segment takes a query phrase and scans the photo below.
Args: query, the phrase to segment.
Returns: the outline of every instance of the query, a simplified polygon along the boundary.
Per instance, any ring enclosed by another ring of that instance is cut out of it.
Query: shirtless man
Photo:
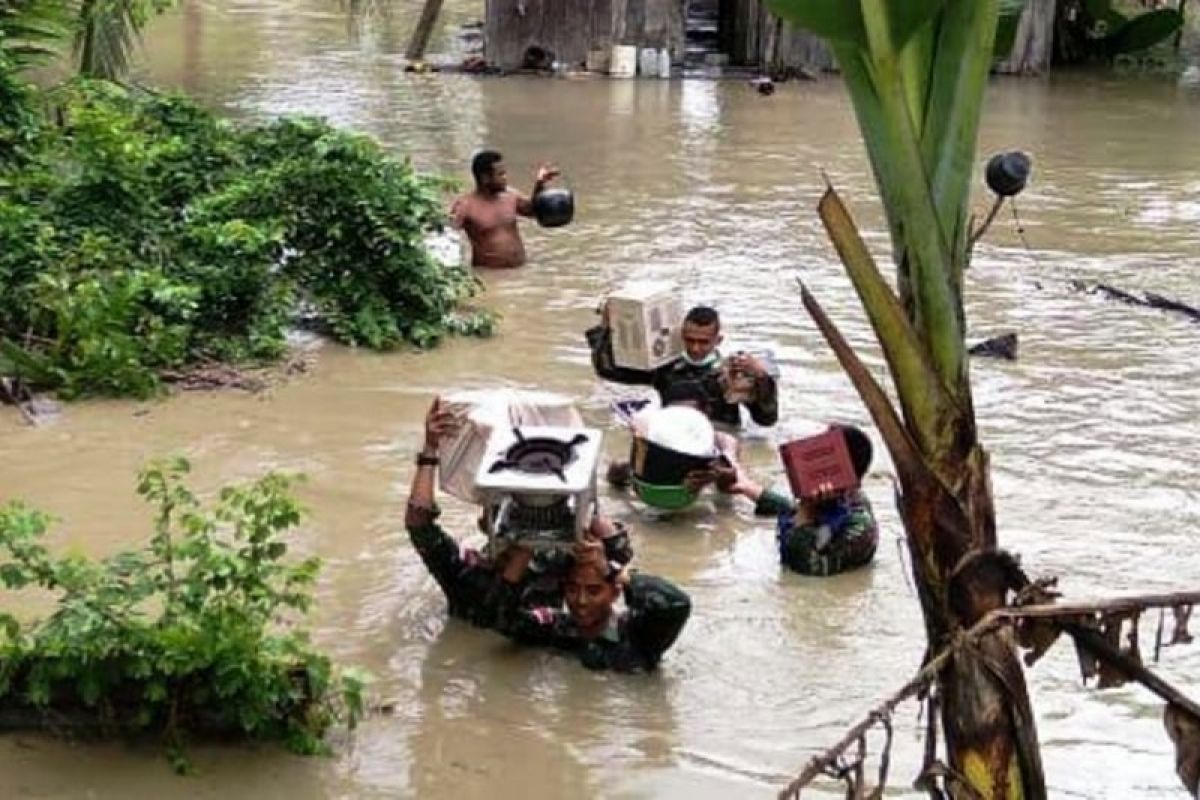
[[[526,260],[525,249],[519,233],[517,216],[533,217],[534,213],[532,199],[508,187],[507,172],[500,153],[491,150],[478,153],[472,161],[472,170],[476,184],[475,190],[456,199],[451,210],[451,226],[465,231],[472,245],[472,265],[476,267],[497,268],[515,268],[523,265]],[[539,166],[532,194],[536,196],[559,172],[553,167]]]

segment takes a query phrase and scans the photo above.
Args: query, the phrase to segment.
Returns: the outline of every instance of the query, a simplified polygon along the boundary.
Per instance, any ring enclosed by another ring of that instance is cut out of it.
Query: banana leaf
[[[1105,51],[1110,57],[1144,50],[1154,46],[1168,39],[1182,28],[1184,20],[1182,15],[1174,9],[1157,9],[1137,16],[1125,23],[1102,41]]]

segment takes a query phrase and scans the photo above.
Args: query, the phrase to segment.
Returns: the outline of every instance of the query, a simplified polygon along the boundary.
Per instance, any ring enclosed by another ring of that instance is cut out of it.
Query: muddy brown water
[[[785,86],[767,100],[740,83],[578,81],[405,75],[397,66],[415,2],[353,25],[333,2],[193,1],[153,27],[143,77],[194,91],[214,106],[243,117],[308,111],[377,136],[423,166],[463,176],[472,151],[485,144],[502,148],[518,184],[543,157],[560,164],[579,198],[576,224],[553,232],[524,227],[533,263],[519,272],[486,276],[486,303],[505,315],[500,335],[489,341],[456,341],[429,353],[371,354],[329,345],[318,348],[314,370],[265,395],[194,394],[157,402],[91,402],[74,405],[54,425],[29,430],[11,413],[0,414],[0,498],[22,497],[62,519],[53,542],[99,554],[146,536],[150,520],[133,492],[134,473],[150,456],[184,453],[204,490],[272,468],[304,472],[309,516],[296,547],[326,560],[313,622],[317,641],[341,660],[371,669],[396,713],[370,720],[330,758],[299,759],[272,747],[196,749],[197,777],[177,779],[152,749],[66,743],[28,735],[0,737],[0,798],[768,797],[812,754],[915,669],[921,654],[917,603],[908,585],[886,478],[868,484],[885,529],[877,563],[869,570],[824,581],[781,573],[770,523],[753,520],[745,503],[654,521],[614,495],[607,509],[634,524],[641,568],[669,575],[693,594],[695,616],[657,675],[634,677],[591,674],[564,657],[515,649],[496,636],[445,620],[443,600],[412,552],[402,528],[402,507],[423,410],[434,393],[500,384],[551,389],[577,397],[591,423],[609,426],[607,403],[623,393],[592,378],[581,336],[603,291],[633,275],[677,279],[689,300],[719,304],[733,345],[773,348],[782,367],[783,420],[777,429],[754,432],[747,450],[754,471],[778,479],[773,444],[826,420],[866,422],[865,414],[797,302],[793,279],[800,274],[877,366],[869,334],[813,212],[823,169],[843,191],[881,249],[885,243],[856,127],[837,81]],[[973,376],[983,438],[992,452],[1001,537],[1035,574],[1057,574],[1071,597],[1194,586],[1200,578],[1200,375],[1196,366],[1200,327],[1157,311],[1135,310],[1065,289],[1071,278],[1200,300],[1200,97],[1149,81],[1059,76],[1051,80],[999,81],[990,90],[981,148],[1025,147],[1037,158],[1035,183],[1019,202],[1024,241],[1007,212],[977,254],[968,289],[972,338],[1019,330],[1023,357],[1018,363],[975,362]],[[1142,690],[1082,691],[1071,651],[1063,646],[1029,674],[1052,796],[1086,798],[1181,797],[1157,701]],[[907,786],[920,753],[916,710],[909,705],[897,717],[896,786]],[[1200,689],[1200,648],[1168,650],[1161,671],[1195,693]],[[447,502],[448,526],[471,531],[471,509]],[[470,4],[450,2],[455,22],[478,13]],[[624,444],[613,430],[606,448],[616,455]]]

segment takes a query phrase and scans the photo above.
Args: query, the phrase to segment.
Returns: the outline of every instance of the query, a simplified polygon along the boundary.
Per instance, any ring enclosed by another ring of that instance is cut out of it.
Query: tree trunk
[[[977,646],[954,657],[938,677],[939,702],[951,775],[960,775],[972,789],[987,800],[1039,800],[1046,796],[1034,719],[1024,681],[1024,674],[1009,629],[1000,629],[981,638]],[[963,458],[962,474],[970,476],[959,498],[906,492],[900,503],[910,543],[923,539],[933,546],[928,549],[912,548],[914,571],[924,605],[931,653],[950,641],[956,633],[970,628],[992,610],[1003,606],[1012,581],[1012,562],[995,551],[994,523],[985,459]],[[953,797],[974,797],[969,791],[956,791],[956,780],[947,781]],[[933,537],[916,536],[917,526],[929,526],[932,518]],[[970,531],[985,532],[988,542],[979,542]],[[959,518],[961,509],[967,509],[966,519]]]
[[[969,449],[950,459],[950,471],[964,477],[952,493],[932,474],[915,486],[904,486],[900,510],[908,535],[914,575],[925,614],[930,652],[934,652],[994,610],[1005,605],[1008,591],[1016,582],[1014,562],[996,550],[995,526],[986,454],[974,443],[974,430],[968,430],[960,441],[970,441]],[[1021,665],[1009,630],[999,630],[981,638],[977,647],[963,651],[939,674],[938,689],[949,768],[982,797],[991,800],[1040,800],[1046,796],[1035,725]],[[974,797],[969,791],[955,791],[956,780],[947,781],[953,797]]]
[[[996,65],[996,72],[1021,75],[1042,74],[1049,70],[1053,52],[1055,23],[1058,0],[1030,0],[1022,14],[1012,49],[1008,57]]]
[[[422,12],[407,49],[406,54],[407,61],[418,62],[424,57],[433,29],[440,14],[443,4],[443,0],[426,0]]]

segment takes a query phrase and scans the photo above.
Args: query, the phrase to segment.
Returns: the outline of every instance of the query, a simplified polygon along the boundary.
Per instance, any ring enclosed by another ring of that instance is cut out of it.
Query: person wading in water
[[[776,382],[763,362],[755,356],[742,353],[731,356],[731,366],[752,380],[749,396],[731,402],[722,383],[722,358],[718,348],[722,341],[721,322],[717,312],[708,306],[695,306],[686,313],[681,330],[683,352],[678,358],[653,370],[643,370],[616,366],[614,358],[608,304],[603,305],[601,324],[586,331],[585,335],[591,354],[594,371],[600,378],[621,384],[652,386],[659,394],[664,406],[668,405],[674,389],[684,383],[696,384],[706,401],[698,406],[713,422],[735,429],[741,426],[740,406],[744,405],[754,421],[761,426],[772,426],[778,421],[778,391]]]
[[[531,198],[508,187],[507,172],[501,154],[495,151],[486,150],[477,154],[472,161],[472,171],[476,184],[475,190],[456,198],[450,212],[452,227],[465,231],[472,245],[472,266],[499,269],[521,267],[526,261],[526,253],[518,228],[518,216],[533,217],[534,213],[533,199],[559,174],[555,167],[543,165],[538,168]]]
[[[405,525],[414,548],[446,596],[449,615],[498,632],[520,643],[550,647],[572,653],[588,669],[636,672],[653,670],[681,632],[690,614],[691,602],[687,594],[666,579],[631,570],[624,564],[610,560],[613,552],[606,544],[617,528],[603,519],[593,519],[589,536],[576,544],[562,574],[560,588],[549,605],[530,605],[526,590],[529,568],[536,555],[528,548],[517,543],[490,557],[462,546],[439,526],[435,490],[439,446],[443,437],[453,435],[458,425],[453,413],[435,400],[426,417],[424,446],[419,454],[405,513]],[[625,609],[620,611],[615,604],[623,594]]]

